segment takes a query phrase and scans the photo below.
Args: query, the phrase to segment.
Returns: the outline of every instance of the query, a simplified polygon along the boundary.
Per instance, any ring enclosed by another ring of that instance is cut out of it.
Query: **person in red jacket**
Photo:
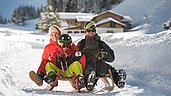
[[[60,49],[60,45],[58,44],[58,40],[61,35],[61,31],[59,27],[57,25],[53,25],[49,27],[48,34],[50,38],[50,43],[45,46],[42,56],[42,59],[39,67],[37,71],[37,73],[36,73],[32,71],[28,74],[30,74],[30,78],[39,86],[41,86],[43,84],[43,80],[46,73],[45,70],[45,66],[49,61],[50,63],[50,57],[59,47]]]
[[[65,77],[73,77],[75,72],[75,77],[78,78],[79,82],[82,88],[83,87],[85,86],[84,81],[83,70],[85,69],[86,59],[85,55],[82,55],[81,51],[79,51],[78,47],[73,43],[72,42],[72,37],[67,34],[62,34],[60,38],[59,39],[59,43],[61,47],[56,50],[57,51],[53,53],[50,59],[51,59],[51,62],[48,62],[45,67],[46,75],[46,82],[52,86],[53,86],[52,82],[54,82],[56,78],[56,76],[60,74],[60,76]]]

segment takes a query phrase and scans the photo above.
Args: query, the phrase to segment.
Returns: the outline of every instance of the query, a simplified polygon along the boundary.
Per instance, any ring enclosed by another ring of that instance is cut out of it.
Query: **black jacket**
[[[113,62],[115,58],[114,53],[114,51],[103,41],[101,41],[100,36],[96,34],[94,37],[94,38],[89,37],[85,36],[85,39],[82,39],[79,43],[78,41],[78,45],[79,49],[86,55],[87,62],[88,61],[94,58],[94,55],[95,57],[97,53],[103,51],[103,52],[107,52],[108,53],[102,60],[102,61]]]

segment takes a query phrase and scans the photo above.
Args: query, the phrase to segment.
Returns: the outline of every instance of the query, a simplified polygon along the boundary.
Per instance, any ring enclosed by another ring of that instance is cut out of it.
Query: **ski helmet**
[[[92,28],[96,28],[96,25],[94,21],[90,21],[86,22],[85,26],[85,30]]]
[[[59,42],[62,43],[71,43],[72,41],[71,35],[70,37],[68,34],[62,34],[59,39]]]

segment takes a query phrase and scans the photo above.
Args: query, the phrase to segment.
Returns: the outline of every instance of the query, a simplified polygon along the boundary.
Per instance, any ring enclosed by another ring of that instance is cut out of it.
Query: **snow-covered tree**
[[[9,21],[5,18],[3,18],[0,14],[0,24],[5,24]]]
[[[103,0],[85,0],[85,6],[84,4],[85,8],[84,6],[84,12],[93,13],[97,13],[101,12],[102,6],[101,7],[102,1]]]
[[[44,7],[43,11],[40,13],[40,17],[37,19],[39,19],[37,24],[36,25],[36,29],[41,29],[43,31],[47,32],[50,26],[54,24],[59,26],[60,24],[59,16],[56,8],[55,10],[51,5],[46,5],[48,6]]]
[[[111,9],[111,5],[114,4],[118,4],[122,2],[124,0],[48,0],[49,4],[48,2],[48,5],[56,6],[56,7],[58,10],[58,12],[82,12],[95,13],[99,13],[105,10],[107,10]],[[52,3],[49,2],[56,2],[52,4]]]
[[[35,7],[31,6],[19,6],[18,8],[14,9],[12,16],[11,20],[12,18],[12,20],[15,24],[22,23],[26,20],[34,19],[38,17],[40,13],[40,9],[36,9]]]
[[[85,6],[84,2],[85,4],[85,0],[78,0],[77,5],[77,11],[80,12],[84,12]]]

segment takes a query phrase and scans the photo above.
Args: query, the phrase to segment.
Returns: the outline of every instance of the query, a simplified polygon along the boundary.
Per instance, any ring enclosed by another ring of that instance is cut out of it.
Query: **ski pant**
[[[71,64],[70,65],[67,69],[67,70],[64,71],[59,68],[55,66],[56,65],[51,62],[48,62],[45,67],[46,74],[47,74],[52,71],[60,74],[61,76],[66,77],[72,77],[73,75],[73,73],[74,71],[77,77],[79,74],[83,74],[82,67],[82,65],[77,61],[76,61]]]
[[[94,64],[90,61],[88,61],[86,65],[86,67],[84,71],[85,83],[87,84],[88,75],[92,72],[90,71],[95,71],[96,72],[96,76],[99,77],[105,76],[104,75],[109,73],[109,68],[111,70],[114,82],[115,82],[116,85],[119,79],[118,73],[115,69],[115,68],[105,62],[104,62],[100,60],[101,61],[97,61],[95,67]],[[97,83],[97,79],[96,82],[94,83]]]
[[[49,62],[51,61],[47,59],[42,59],[42,60],[39,67],[37,71],[37,73],[41,73],[45,74],[46,73],[45,70],[45,65]]]

